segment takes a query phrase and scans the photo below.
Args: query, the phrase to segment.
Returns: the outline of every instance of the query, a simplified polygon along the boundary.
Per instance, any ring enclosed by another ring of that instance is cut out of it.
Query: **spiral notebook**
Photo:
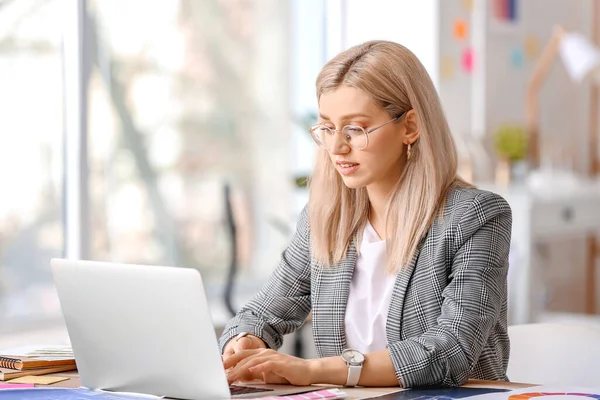
[[[47,345],[32,345],[30,346],[24,346],[8,349],[0,350],[0,368],[14,369],[19,370],[28,370],[35,369],[70,365],[75,369],[76,362],[71,348],[67,346]]]
[[[4,368],[20,370],[26,370],[51,367],[60,366],[70,366],[75,367],[75,358],[47,357],[43,357],[45,358],[22,356],[4,355],[0,355],[0,368]]]

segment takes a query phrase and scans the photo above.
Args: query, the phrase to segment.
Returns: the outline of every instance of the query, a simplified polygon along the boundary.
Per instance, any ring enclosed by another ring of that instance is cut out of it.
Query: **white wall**
[[[491,135],[499,124],[508,122],[525,123],[525,96],[527,84],[532,74],[537,58],[525,61],[522,67],[514,67],[511,62],[511,51],[520,46],[530,37],[538,38],[540,50],[548,41],[555,25],[560,24],[568,30],[576,30],[586,35],[590,35],[591,15],[591,0],[520,0],[520,11],[521,19],[516,29],[509,31],[498,29],[493,23],[491,7],[486,7],[485,11],[487,23],[485,34],[486,45],[485,60],[485,88],[480,89],[485,91],[485,135]],[[548,78],[540,92],[540,137],[542,155],[559,157],[562,151],[572,151],[576,169],[583,171],[587,170],[586,138],[588,134],[589,102],[588,98],[589,86],[576,84],[570,80],[560,59],[556,59]],[[490,2],[479,1],[477,5],[489,6]]]
[[[592,18],[592,4],[590,0],[519,0],[518,23],[511,28],[497,24],[492,11],[490,0],[475,0],[475,17],[482,15],[483,29],[479,49],[483,51],[472,92],[482,102],[478,103],[474,97],[472,121],[480,121],[482,131],[477,133],[484,135],[489,149],[493,150],[491,143],[494,132],[499,125],[505,123],[525,124],[526,88],[543,48],[550,38],[555,25],[560,24],[568,30],[573,30],[589,36]],[[561,60],[557,58],[539,94],[540,108],[540,147],[542,162],[545,158],[555,165],[571,161],[575,170],[584,173],[588,170],[589,90],[589,84],[579,85],[571,81]],[[545,254],[544,270],[536,277],[546,286],[547,306],[553,311],[580,312],[584,310],[585,294],[582,290],[585,278],[585,246],[581,241],[557,238],[544,243],[538,243],[530,250]],[[527,57],[525,46],[532,37],[538,42],[538,49],[531,57]],[[522,65],[515,65],[511,56],[515,49],[524,50]],[[474,130],[480,127],[473,125]]]
[[[467,152],[463,138],[470,134],[472,130],[472,94],[471,88],[473,80],[473,73],[462,67],[462,55],[472,47],[472,20],[471,9],[465,5],[465,0],[439,0],[439,27],[438,38],[439,46],[435,49],[438,53],[439,65],[438,71],[439,75],[439,81],[438,90],[450,128],[456,139],[459,153]],[[464,21],[467,25],[467,36],[463,39],[454,37],[454,26],[456,21]],[[479,66],[477,58],[475,66]]]
[[[438,59],[438,21],[437,17],[439,5],[438,0],[393,0],[345,0],[345,23],[343,27],[343,44],[345,48],[370,40],[378,39],[394,41],[403,45],[415,53],[437,84],[439,64]]]

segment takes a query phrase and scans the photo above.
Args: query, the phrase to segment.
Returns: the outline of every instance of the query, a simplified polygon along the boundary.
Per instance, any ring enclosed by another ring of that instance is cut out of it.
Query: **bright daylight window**
[[[54,292],[49,266],[49,258],[62,255],[64,243],[62,179],[64,170],[63,140],[64,136],[63,113],[63,61],[61,51],[63,9],[58,1],[0,1],[0,107],[2,111],[0,121],[0,255],[0,332],[7,334],[35,323],[38,327],[41,320],[60,319],[60,310]]]
[[[289,237],[276,227],[295,220],[290,132],[293,123],[290,108],[289,3],[277,0],[165,0],[149,1],[91,0],[85,2],[90,19],[84,21],[90,46],[81,56],[92,66],[85,94],[87,101],[87,166],[82,167],[83,207],[87,242],[82,242],[82,258],[196,268],[203,274],[217,324],[229,317],[221,298],[231,256],[231,237],[227,227],[225,185],[230,186],[238,231],[239,283],[234,305],[239,306],[274,267]],[[41,326],[39,320],[61,321],[49,266],[49,258],[64,255],[66,237],[64,211],[70,208],[64,197],[65,156],[65,136],[64,65],[65,14],[78,2],[57,0],[37,1],[0,1],[0,100],[4,111],[0,120],[0,183],[0,342],[19,329]]]

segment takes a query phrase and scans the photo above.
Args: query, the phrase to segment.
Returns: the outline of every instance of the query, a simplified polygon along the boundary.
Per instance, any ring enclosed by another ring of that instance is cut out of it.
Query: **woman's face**
[[[393,187],[399,178],[403,167],[406,137],[405,115],[399,119],[384,126],[368,134],[368,146],[362,150],[357,150],[349,145],[341,132],[336,132],[331,136],[326,148],[332,162],[348,188],[358,188],[372,186]],[[347,86],[341,86],[335,90],[321,95],[319,101],[320,123],[330,128],[340,130],[347,125],[359,126],[368,130],[388,122],[391,118],[387,111],[376,105],[368,94],[362,90]]]

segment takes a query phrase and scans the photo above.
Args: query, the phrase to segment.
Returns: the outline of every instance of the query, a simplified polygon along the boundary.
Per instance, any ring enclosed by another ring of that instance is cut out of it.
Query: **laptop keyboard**
[[[253,393],[266,392],[273,391],[273,389],[261,388],[244,386],[234,385],[230,385],[229,387],[231,395],[237,395]]]

